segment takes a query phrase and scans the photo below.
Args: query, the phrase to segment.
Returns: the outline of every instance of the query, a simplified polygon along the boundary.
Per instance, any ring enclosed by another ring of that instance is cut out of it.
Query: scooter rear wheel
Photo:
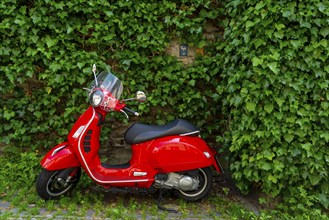
[[[36,184],[36,190],[39,196],[44,199],[47,200],[54,200],[59,199],[62,195],[66,195],[68,192],[72,191],[74,187],[75,187],[79,180],[81,175],[81,169],[79,168],[75,168],[77,169],[74,169],[68,173],[68,169],[60,170],[50,171],[43,169],[39,175]],[[73,172],[74,176],[70,176]],[[63,175],[66,174],[67,172],[67,175]]]
[[[211,171],[209,167],[205,167],[207,168],[201,168],[197,170],[197,174],[196,175],[194,171],[192,176],[189,171],[185,172],[184,175],[187,175],[199,180],[199,185],[197,189],[195,190],[190,191],[186,191],[174,189],[173,192],[174,195],[183,199],[187,201],[196,202],[194,201],[199,201],[206,197],[209,193],[211,191],[213,179]]]

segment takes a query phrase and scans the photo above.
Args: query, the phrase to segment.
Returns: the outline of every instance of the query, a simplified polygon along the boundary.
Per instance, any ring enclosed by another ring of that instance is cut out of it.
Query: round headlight
[[[102,91],[99,90],[95,90],[97,91],[92,92],[90,96],[90,102],[92,106],[96,107],[100,105],[102,103],[103,99],[104,96]]]

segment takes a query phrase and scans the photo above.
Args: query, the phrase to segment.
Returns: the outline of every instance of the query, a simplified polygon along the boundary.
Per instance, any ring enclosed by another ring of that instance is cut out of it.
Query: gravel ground
[[[105,218],[105,215],[95,213],[93,210],[88,210],[84,217],[80,217],[67,215],[67,211],[63,210],[60,214],[58,211],[50,211],[44,208],[38,210],[36,215],[32,215],[31,212],[25,211],[21,212],[15,207],[10,204],[10,202],[0,200],[0,219],[66,219],[88,219],[86,220],[111,219],[109,218]],[[113,198],[119,197],[124,199],[133,196],[138,201],[145,202],[145,200],[151,203],[153,202],[152,197],[156,197],[155,191],[142,189],[113,188],[107,189],[96,187],[92,190],[98,191],[101,190],[104,195],[104,200],[105,204],[113,204]],[[240,195],[239,194],[229,181],[222,177],[217,177],[215,181],[212,193],[219,193],[222,187],[230,188],[230,196],[235,202],[240,204],[255,213],[259,213],[259,210],[255,201],[255,199],[246,198]],[[210,207],[202,207],[206,205],[201,202],[198,206],[198,211],[194,210],[189,210],[190,213],[174,213],[158,210],[159,216],[163,216],[164,212],[167,219],[223,219],[220,213],[203,213],[203,211]],[[176,201],[165,195],[165,207],[178,210],[179,206]],[[154,211],[153,214],[147,214],[142,216],[138,214],[128,217],[132,219],[159,219],[162,217],[154,216]],[[36,207],[35,205],[31,204],[27,209],[32,209]],[[154,199],[154,203],[156,203],[157,199]]]
[[[10,202],[0,201],[0,219],[23,219],[21,220],[29,219],[33,220],[46,219],[70,219],[93,220],[109,220],[113,218],[107,218],[101,215],[96,216],[96,213],[90,209],[84,217],[80,217],[67,215],[65,210],[61,215],[56,211],[52,211],[50,212],[43,208],[39,210],[39,214],[35,215],[32,215],[26,212],[19,212],[17,208],[11,206]],[[210,219],[214,219],[201,214],[196,216],[195,214],[190,214],[186,216],[186,213],[183,218],[181,213],[172,213],[168,212],[166,215],[166,219],[187,219],[192,220],[197,219],[201,219],[205,220]],[[128,218],[135,219],[159,219],[159,216],[149,215],[144,216],[138,215],[128,217]],[[221,219],[219,212],[215,219]],[[33,209],[33,206],[28,207]],[[166,212],[164,211],[159,211],[160,212]]]

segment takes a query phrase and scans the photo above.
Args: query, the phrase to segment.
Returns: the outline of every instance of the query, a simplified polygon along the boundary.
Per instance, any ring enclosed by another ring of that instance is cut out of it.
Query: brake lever
[[[127,119],[129,119],[129,117],[127,113],[123,110],[121,108],[120,112],[124,113]]]

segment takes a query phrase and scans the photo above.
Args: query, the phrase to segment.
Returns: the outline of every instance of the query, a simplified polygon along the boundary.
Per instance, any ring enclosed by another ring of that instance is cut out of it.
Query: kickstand
[[[164,207],[161,203],[164,201],[163,197],[164,189],[159,189],[159,194],[157,202],[158,209],[163,211],[167,211],[173,213],[178,213],[178,211],[177,210]]]

